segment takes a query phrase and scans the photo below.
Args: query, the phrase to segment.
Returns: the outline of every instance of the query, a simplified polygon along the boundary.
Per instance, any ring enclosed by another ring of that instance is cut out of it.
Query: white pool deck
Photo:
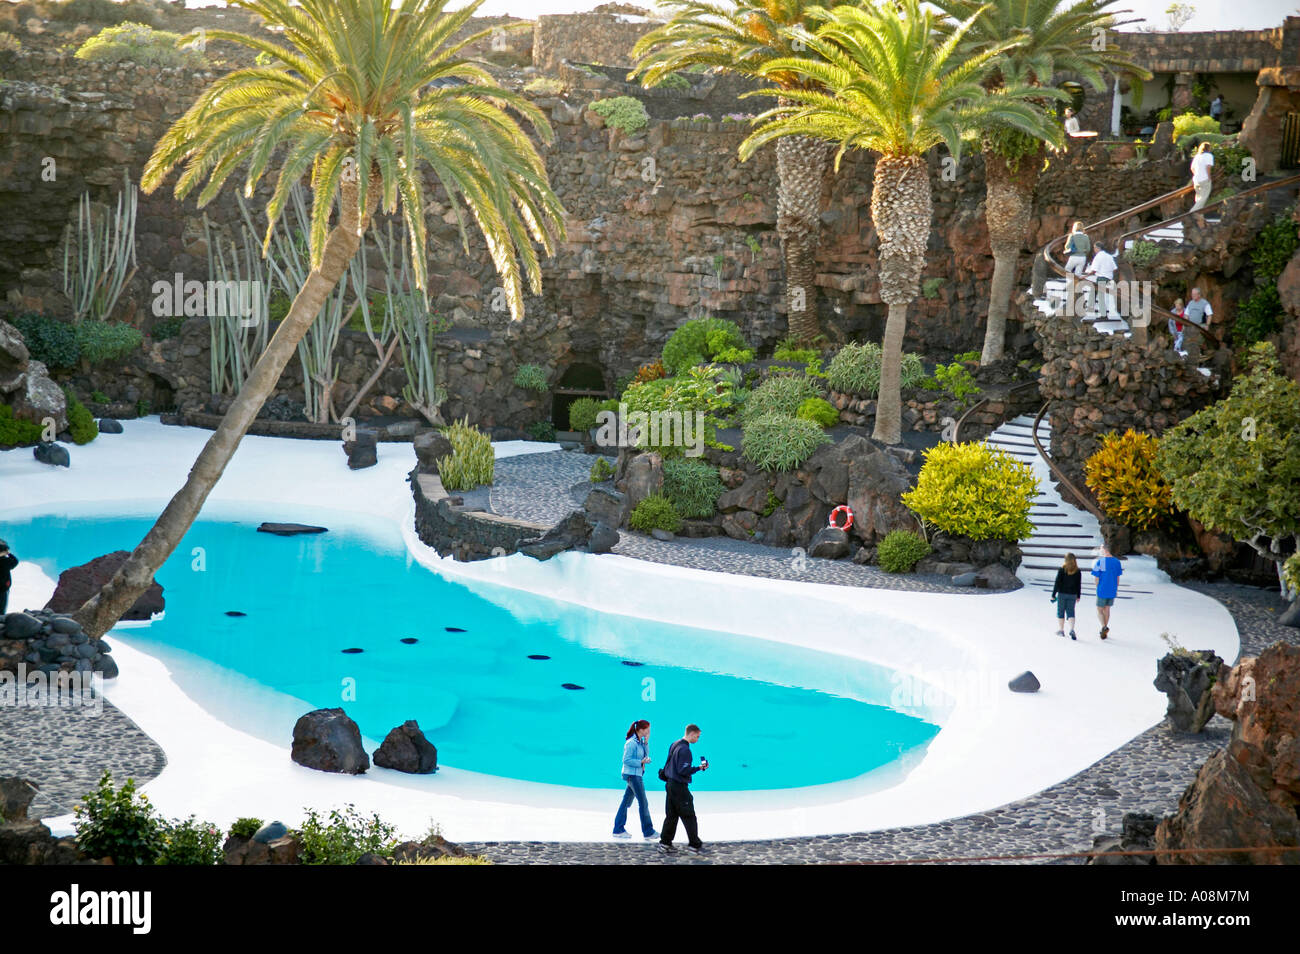
[[[398,522],[414,559],[509,606],[509,587],[600,609],[794,644],[874,662],[953,691],[942,727],[923,758],[902,780],[871,777],[794,791],[712,792],[707,772],[693,786],[705,841],[853,832],[930,823],[991,809],[1038,792],[1082,770],[1164,718],[1165,697],[1151,686],[1166,631],[1188,647],[1212,649],[1229,661],[1238,655],[1238,635],[1230,614],[1214,600],[1170,583],[1148,557],[1126,559],[1124,582],[1141,581],[1151,595],[1118,602],[1109,641],[1099,642],[1090,600],[1082,599],[1079,642],[1055,637],[1054,606],[1033,586],[1008,594],[931,594],[744,577],[650,563],[618,556],[565,553],[543,564],[521,555],[470,564],[440,558],[416,539],[407,473],[415,464],[411,444],[380,444],[378,466],[350,472],[338,443],[246,437],[208,502],[213,511],[251,507],[268,520],[322,521],[322,510]],[[197,816],[226,826],[241,815],[298,823],[307,805],[322,810],[349,803],[390,820],[405,836],[418,837],[434,819],[452,841],[525,840],[589,841],[609,838],[620,789],[592,790],[507,780],[444,767],[434,776],[411,776],[375,767],[362,776],[331,775],[297,766],[287,757],[292,726],[284,726],[281,746],[235,730],[182,693],[161,661],[134,647],[129,627],[110,634],[121,676],[106,683],[106,696],[164,749],[169,764],[143,788],[164,816]],[[156,513],[184,480],[209,431],[165,426],[152,418],[124,423],[125,432],[72,448],[70,470],[38,464],[28,448],[0,453],[0,537],[7,513],[60,513],[93,504],[105,514]],[[9,609],[44,605],[55,583],[31,563],[17,568]],[[1044,686],[1035,694],[1012,694],[1005,682],[1028,668]],[[680,727],[654,725],[654,750],[662,755]],[[555,445],[498,444],[498,456],[552,449]],[[620,753],[622,725],[609,727],[611,776]],[[662,820],[663,788],[649,778],[652,813]],[[46,820],[56,832],[71,832],[71,815]],[[652,702],[627,717],[655,718]],[[899,680],[898,691],[907,693],[915,683]]]

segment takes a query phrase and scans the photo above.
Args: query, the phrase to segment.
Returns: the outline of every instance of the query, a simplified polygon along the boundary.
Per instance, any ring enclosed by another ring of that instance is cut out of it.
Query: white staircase
[[[1095,580],[1089,572],[1103,542],[1098,522],[1090,513],[1066,502],[1056,490],[1049,468],[1035,450],[1032,439],[1033,417],[1023,415],[1001,425],[984,440],[989,446],[1002,450],[1031,467],[1039,484],[1039,492],[1031,505],[1030,518],[1034,528],[1030,536],[1020,544],[1023,556],[1017,575],[1024,584],[1050,593],[1064,556],[1073,552],[1082,570],[1082,597],[1095,596]],[[1152,592],[1143,585],[1156,579],[1148,575],[1155,565],[1145,558],[1125,559],[1117,599],[1127,599]],[[1050,424],[1046,419],[1039,425],[1039,438],[1047,448],[1050,440]]]
[[[1096,331],[1103,334],[1123,334],[1128,337],[1131,333],[1130,327],[1116,309],[1114,295],[1110,295],[1109,314],[1102,315],[1095,295],[1088,311],[1081,315],[1074,316],[1079,320],[1091,324]],[[1045,315],[1061,317],[1068,320],[1069,316],[1065,315],[1068,291],[1067,279],[1058,278],[1045,281],[1043,297],[1034,301],[1035,307]],[[1075,295],[1076,302],[1082,297],[1086,283],[1081,282],[1076,286]]]

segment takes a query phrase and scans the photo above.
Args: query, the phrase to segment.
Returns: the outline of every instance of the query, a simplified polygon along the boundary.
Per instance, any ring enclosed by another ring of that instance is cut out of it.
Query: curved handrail
[[[961,430],[967,420],[973,412],[990,401],[992,397],[984,397],[966,410],[957,422],[953,432],[952,443],[958,443]],[[1007,395],[1019,390],[1029,387],[1037,387],[1039,382],[1035,380],[1017,384],[1008,388]]]
[[[1193,215],[1202,214],[1208,209],[1233,200],[1291,185],[1300,184],[1300,173],[1285,178],[1261,184],[1250,189],[1217,199],[1198,210],[1190,210],[1152,224],[1142,226],[1121,234],[1112,241],[1118,244],[1127,239],[1177,223]]]
[[[1060,469],[1047,453],[1038,437],[1038,429],[1042,419],[1050,406],[1050,402],[1045,402],[1035,418],[1031,431],[1031,438],[1038,453],[1060,484],[1064,486],[1079,502],[1086,509],[1100,522],[1104,521],[1104,516],[1094,503],[1085,495],[1077,487]]]

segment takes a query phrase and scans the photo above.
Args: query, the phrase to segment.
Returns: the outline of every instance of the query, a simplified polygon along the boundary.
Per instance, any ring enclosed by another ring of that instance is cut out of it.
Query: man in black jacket
[[[19,560],[9,550],[6,542],[0,539],[0,617],[6,613],[8,596],[12,581],[11,571],[18,566]]]
[[[708,769],[707,759],[702,759],[700,766],[692,766],[693,756],[690,746],[699,740],[701,729],[692,723],[685,728],[684,736],[670,747],[666,763],[662,771],[666,784],[666,817],[661,829],[659,850],[667,853],[673,851],[672,843],[675,836],[678,820],[682,821],[688,837],[688,850],[698,854],[703,852],[703,845],[698,836],[697,821],[689,785],[694,773]]]

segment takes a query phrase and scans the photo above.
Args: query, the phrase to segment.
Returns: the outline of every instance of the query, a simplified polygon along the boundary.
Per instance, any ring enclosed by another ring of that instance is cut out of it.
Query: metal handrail
[[[1255,194],[1290,185],[1300,184],[1300,173],[1278,180],[1261,184],[1250,189],[1217,199],[1198,210],[1190,210],[1169,218],[1121,234],[1112,241],[1119,243],[1129,238],[1162,228],[1197,214],[1202,214],[1208,209],[1233,199],[1244,198]]]
[[[1086,509],[1100,522],[1104,521],[1104,516],[1094,503],[1084,494],[1077,487],[1064,473],[1048,455],[1038,437],[1038,429],[1042,419],[1050,407],[1050,402],[1045,402],[1035,418],[1031,431],[1031,438],[1039,454],[1051,472],[1057,479],[1079,502]]]

